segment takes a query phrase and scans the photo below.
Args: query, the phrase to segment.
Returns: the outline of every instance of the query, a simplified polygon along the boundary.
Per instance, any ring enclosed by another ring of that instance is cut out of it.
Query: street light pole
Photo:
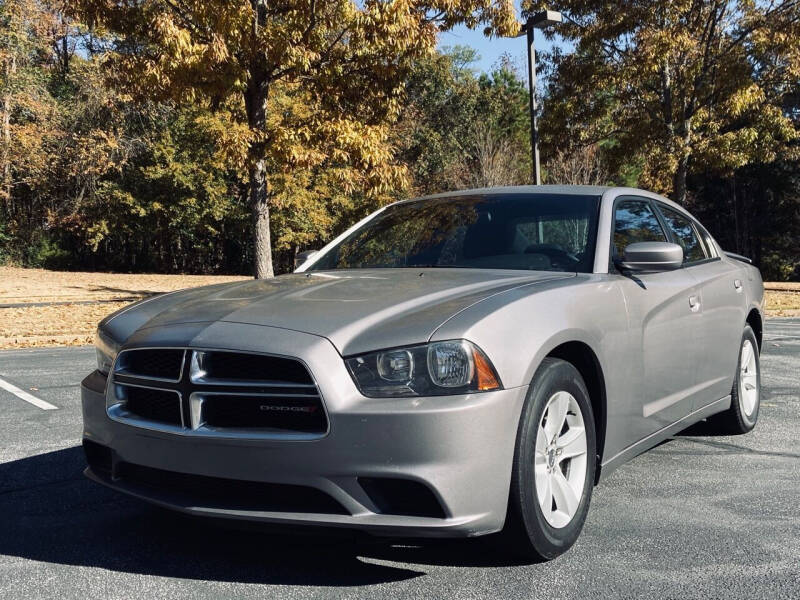
[[[529,99],[530,121],[530,130],[533,174],[533,181],[535,185],[541,185],[540,161],[538,145],[538,128],[536,120],[536,112],[537,108],[536,101],[536,62],[534,40],[534,34],[533,17],[528,19],[525,28],[527,36],[527,45],[529,76]]]
[[[536,61],[534,41],[534,29],[541,29],[562,22],[562,14],[556,11],[541,11],[528,18],[521,31],[527,35],[529,78],[529,96],[530,126],[533,179],[535,185],[541,185],[540,161],[538,143],[538,130],[536,118]]]

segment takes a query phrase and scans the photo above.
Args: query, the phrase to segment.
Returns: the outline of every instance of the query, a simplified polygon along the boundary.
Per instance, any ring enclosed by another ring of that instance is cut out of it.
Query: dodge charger
[[[222,284],[159,295],[122,309],[101,321],[97,333],[97,369],[82,382],[83,441],[90,479],[148,502],[194,515],[301,526],[341,527],[387,536],[477,536],[500,532],[509,551],[533,560],[554,558],[574,544],[584,524],[594,486],[625,462],[698,421],[721,433],[747,433],[758,420],[764,291],[759,271],[745,258],[725,252],[703,226],[682,207],[658,195],[637,189],[571,186],[536,186],[470,190],[398,202],[376,211],[315,252],[291,273],[271,279]]]

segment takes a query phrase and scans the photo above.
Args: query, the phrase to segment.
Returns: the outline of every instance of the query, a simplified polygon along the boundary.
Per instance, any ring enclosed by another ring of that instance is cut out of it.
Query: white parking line
[[[27,402],[43,410],[56,410],[58,407],[40,399],[12,384],[0,378],[0,388],[5,390],[13,394],[22,400]]]

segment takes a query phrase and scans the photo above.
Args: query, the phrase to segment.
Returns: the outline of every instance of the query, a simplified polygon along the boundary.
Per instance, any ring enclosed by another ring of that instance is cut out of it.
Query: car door
[[[696,345],[703,359],[697,362],[697,386],[693,408],[697,409],[730,394],[736,366],[745,316],[744,311],[743,284],[739,270],[736,266],[722,260],[713,241],[701,226],[687,215],[661,203],[656,204],[674,242],[684,247],[684,270],[695,279],[697,286],[696,297],[700,307],[696,332]]]
[[[631,415],[638,424],[638,440],[680,419],[691,411],[696,384],[696,364],[702,358],[697,351],[696,334],[698,314],[690,299],[697,295],[696,281],[684,268],[671,271],[619,276],[629,315],[630,369],[631,392],[638,394],[637,415]],[[611,245],[612,261],[615,255],[620,257],[626,246],[637,241],[670,241],[651,199],[626,196],[617,199],[614,210],[613,237]]]

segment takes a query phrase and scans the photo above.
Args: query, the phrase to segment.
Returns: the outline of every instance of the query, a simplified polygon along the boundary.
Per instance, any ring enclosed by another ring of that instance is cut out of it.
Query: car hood
[[[387,347],[426,342],[441,324],[457,313],[490,296],[521,286],[574,276],[574,273],[528,272],[475,269],[362,269],[356,270],[301,273],[282,276],[272,279],[231,283],[186,290],[157,297],[113,315],[103,323],[117,339],[125,339],[138,329],[193,323],[230,322],[282,328],[326,337],[344,356]]]

